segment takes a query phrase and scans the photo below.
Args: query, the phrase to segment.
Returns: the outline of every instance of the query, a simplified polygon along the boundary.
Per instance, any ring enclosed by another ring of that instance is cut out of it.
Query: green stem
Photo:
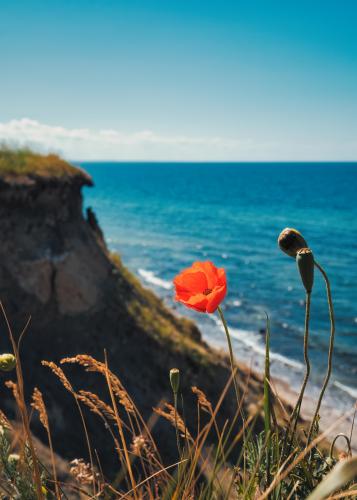
[[[310,363],[308,355],[309,324],[310,318],[311,293],[306,293],[305,317],[304,340],[304,359],[306,368],[303,382],[298,399],[290,417],[285,433],[282,451],[282,456],[286,456],[285,455],[286,448],[290,432],[290,428],[292,423],[295,417],[294,425],[288,448],[288,454],[289,454],[292,444],[300,412],[301,405],[306,387],[310,373]]]
[[[176,438],[178,453],[179,457],[179,461],[181,461],[182,457],[182,453],[180,443],[180,439],[178,426],[177,421],[177,392],[173,392],[174,398],[175,423],[176,437]],[[181,480],[181,470],[180,463],[178,464],[177,479],[177,486],[179,487]]]
[[[237,402],[238,408],[239,406],[239,391],[235,375],[234,361],[234,357],[233,352],[231,340],[227,324],[220,306],[219,305],[217,309],[219,314],[223,325],[227,340],[229,351],[230,362],[233,381]]]
[[[330,446],[329,456],[332,460],[333,457],[334,449],[336,441],[341,437],[343,437],[346,441],[348,449],[348,453],[349,457],[352,457],[352,453],[351,444],[350,438],[346,435],[342,433],[340,433],[336,435],[332,442]]]
[[[179,431],[177,421],[177,393],[173,393],[174,397],[174,401],[175,419],[175,425],[176,435],[177,447],[179,456],[179,460],[181,460],[181,448],[180,444]]]
[[[271,411],[270,388],[270,330],[269,319],[267,315],[266,322],[266,339],[265,362],[264,385],[264,420],[265,428],[266,450],[266,487],[269,487],[271,479],[271,471],[270,473],[271,462],[270,458],[271,452]],[[270,500],[270,495],[268,495],[268,500]]]
[[[335,323],[333,305],[331,293],[330,283],[327,275],[321,266],[315,261],[315,265],[322,275],[325,282],[326,288],[329,311],[330,323],[330,336],[328,358],[328,363],[327,370],[325,378],[318,401],[314,416],[311,423],[308,435],[307,442],[307,446],[309,445],[317,418],[318,416],[322,400],[330,378],[332,369],[332,360],[334,344],[335,330]]]
[[[295,420],[291,438],[292,440],[296,430],[298,419],[299,419],[301,406],[311,369],[310,364],[308,353],[309,327],[310,318],[311,296],[311,292],[307,292],[306,297],[305,320],[304,341],[304,360],[306,369],[305,371],[305,375],[298,400],[291,416],[289,424],[289,427],[295,416]],[[291,443],[289,447],[291,447]]]
[[[239,412],[242,420],[243,428],[245,428],[245,420],[243,410],[240,406],[240,398],[238,385],[236,380],[234,362],[234,357],[231,340],[228,327],[221,308],[219,305],[217,309],[223,325],[227,340],[229,351],[230,362],[233,381],[237,403],[237,408],[241,410]],[[245,478],[246,466],[246,460],[245,451],[243,451],[243,467],[244,476]],[[246,442],[247,442],[245,438],[243,438],[243,450]],[[245,430],[242,435],[245,436]]]

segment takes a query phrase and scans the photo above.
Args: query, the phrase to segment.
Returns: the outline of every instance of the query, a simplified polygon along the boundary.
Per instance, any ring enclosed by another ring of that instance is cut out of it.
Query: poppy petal
[[[181,288],[191,292],[194,294],[198,293],[202,293],[208,286],[207,279],[205,275],[202,271],[198,271],[195,269],[190,268],[179,275],[175,278],[174,283],[177,286],[181,287]]]
[[[226,275],[224,269],[215,267],[211,261],[204,262],[194,262],[192,266],[186,269],[174,278],[174,282],[176,294],[175,299],[190,308],[200,312],[206,312],[211,313],[215,311],[226,295],[227,285]]]
[[[205,274],[207,281],[207,287],[211,289],[215,287],[217,284],[218,279],[217,272],[217,268],[209,261],[205,261],[207,262],[195,262],[192,267],[196,267],[195,268],[200,270]]]
[[[199,312],[206,312],[206,308],[208,301],[208,297],[203,294],[198,294],[196,295],[191,297],[186,301],[182,301],[182,303],[188,307],[193,309]]]
[[[226,276],[225,269],[223,268],[218,268],[217,271],[218,280],[217,283],[219,286],[223,286],[226,285]]]
[[[224,286],[214,289],[210,295],[208,297],[208,301],[206,309],[208,313],[212,313],[216,310],[219,305],[223,300],[226,294],[227,288],[225,284]]]

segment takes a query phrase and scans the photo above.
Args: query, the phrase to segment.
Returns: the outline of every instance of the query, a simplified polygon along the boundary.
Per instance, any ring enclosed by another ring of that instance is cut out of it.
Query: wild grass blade
[[[268,315],[266,315],[266,337],[265,360],[264,385],[264,424],[265,428],[266,450],[266,485],[269,486],[270,482],[270,457],[271,435],[271,405],[270,382],[270,324]]]

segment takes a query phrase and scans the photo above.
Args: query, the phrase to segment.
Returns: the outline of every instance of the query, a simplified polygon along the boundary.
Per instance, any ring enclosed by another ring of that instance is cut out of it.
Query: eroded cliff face
[[[81,188],[93,184],[87,173],[78,172],[69,178],[3,177],[0,181],[0,296],[17,336],[31,315],[31,324],[21,344],[22,361],[28,397],[33,386],[38,386],[43,393],[50,417],[55,449],[66,458],[86,456],[85,443],[79,417],[72,398],[48,369],[40,365],[42,359],[58,362],[62,357],[85,353],[102,360],[104,348],[108,353],[110,367],[119,376],[145,417],[149,417],[153,408],[163,398],[171,398],[168,380],[168,370],[174,366],[181,369],[188,422],[194,422],[196,405],[189,386],[197,385],[207,392],[213,403],[217,400],[229,376],[226,360],[201,342],[198,330],[191,322],[177,318],[150,292],[141,287],[140,283],[122,266],[118,258],[113,259],[108,252],[95,216],[91,210],[83,215]],[[112,444],[107,432],[94,415],[87,415],[94,444],[101,452],[102,465],[115,470],[116,462]],[[101,393],[104,400],[108,397],[105,382],[97,375],[84,373],[83,369],[71,367],[66,370],[75,387]],[[175,442],[172,427],[160,420],[154,430],[168,458],[175,453]],[[222,407],[222,416],[227,417],[236,410],[232,391]],[[4,319],[0,318],[1,331],[0,346],[2,351],[9,350]],[[260,396],[261,382],[253,376],[251,380],[251,395]],[[11,398],[2,387],[1,394],[7,410],[11,409]],[[39,424],[36,428],[38,435],[43,435]]]
[[[0,183],[0,215],[2,239],[0,250],[0,285],[1,295],[23,310],[35,312],[45,307],[61,315],[81,314],[99,306],[103,297],[102,286],[111,271],[104,246],[94,235],[91,226],[83,219],[81,191],[82,185],[91,185],[91,180],[86,174],[79,175],[72,180],[52,179],[20,180]]]

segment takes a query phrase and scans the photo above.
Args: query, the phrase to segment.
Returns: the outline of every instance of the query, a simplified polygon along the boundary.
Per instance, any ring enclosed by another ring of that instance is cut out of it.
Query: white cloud
[[[18,146],[27,146],[42,152],[56,152],[70,159],[89,160],[139,160],[206,161],[259,161],[290,160],[294,161],[313,160],[355,160],[357,156],[357,142],[336,143],[330,142],[324,143],[312,140],[301,142],[281,143],[277,142],[235,138],[176,135],[166,135],[147,130],[130,133],[112,129],[95,130],[84,128],[68,128],[46,124],[27,118],[22,118],[0,123],[0,142],[4,142]]]
[[[253,153],[256,146],[251,140],[241,140],[218,137],[190,137],[183,135],[162,135],[150,130],[128,133],[116,130],[93,130],[86,128],[71,129],[60,126],[47,125],[28,118],[10,120],[5,123],[0,123],[0,141],[20,146],[29,146],[37,150],[58,152],[68,158],[75,159],[152,160],[203,160],[248,159]]]

